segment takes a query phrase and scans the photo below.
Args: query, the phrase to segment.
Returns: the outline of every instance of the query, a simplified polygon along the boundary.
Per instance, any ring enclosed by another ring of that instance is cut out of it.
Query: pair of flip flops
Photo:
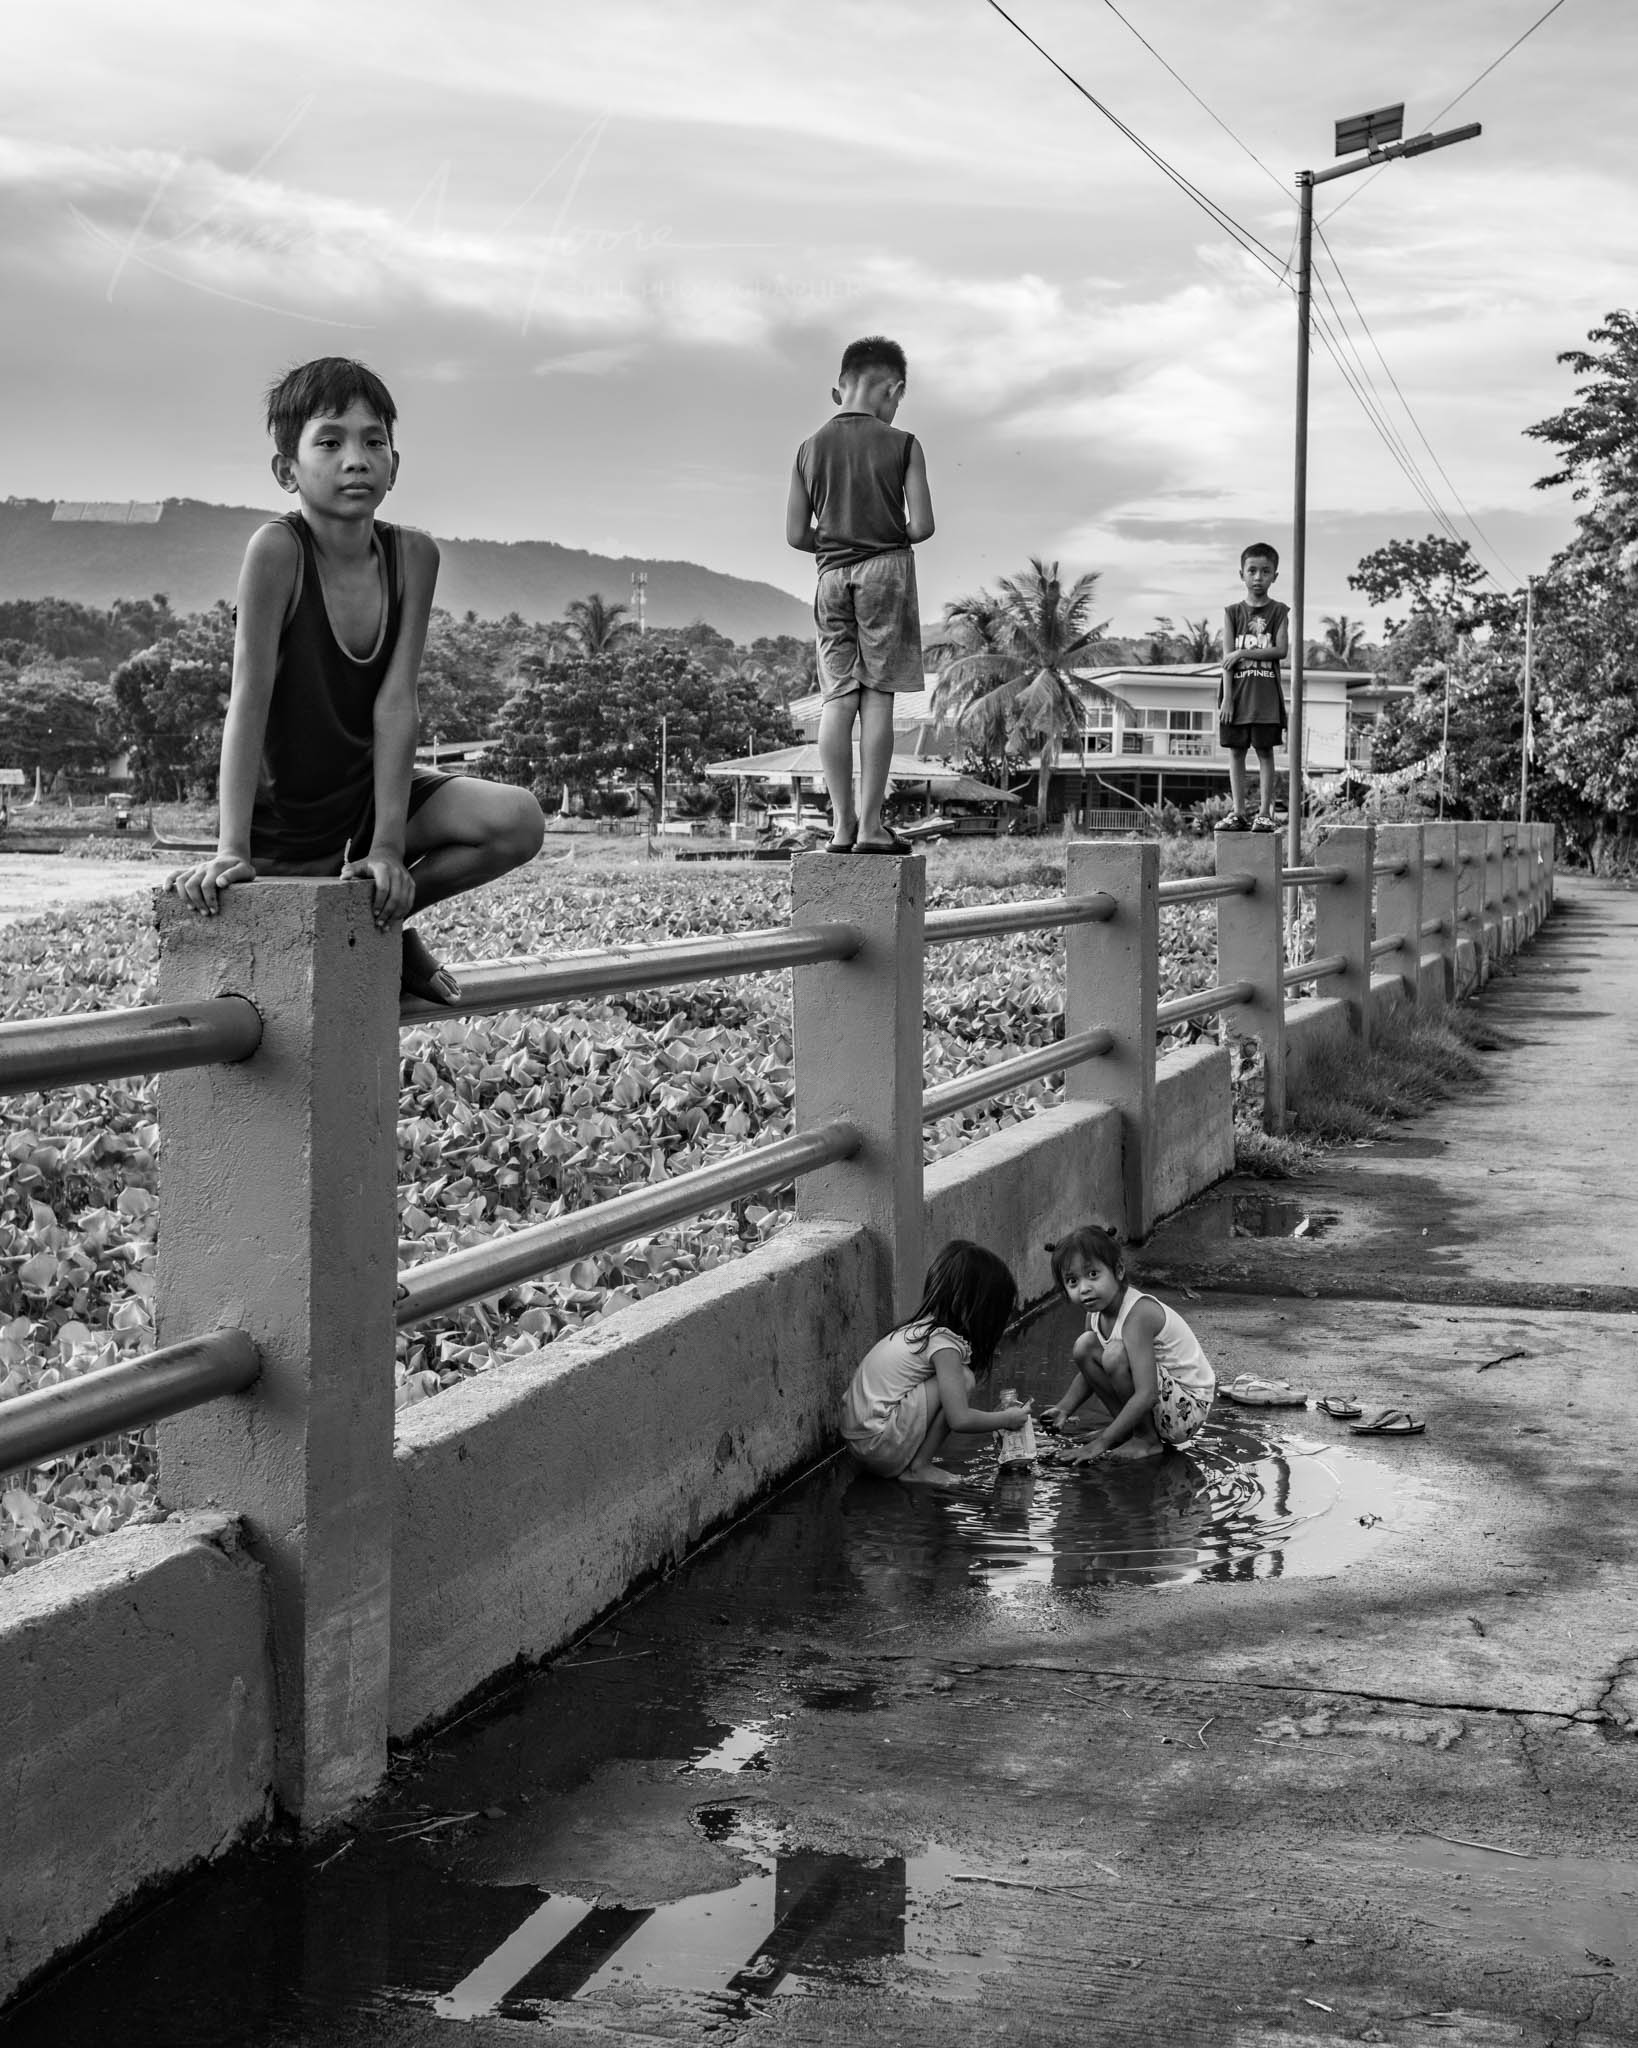
[[[1352,1435],[1410,1436],[1424,1433],[1425,1423],[1403,1408],[1383,1408],[1366,1415],[1360,1404],[1344,1396],[1327,1396],[1319,1404],[1320,1410],[1333,1419],[1350,1422]]]
[[[890,833],[888,839],[882,842],[868,842],[855,840],[839,841],[833,840],[826,845],[825,852],[833,854],[900,855],[911,853],[914,849],[912,843],[897,833]]]
[[[1243,1375],[1218,1387],[1222,1397],[1238,1405],[1268,1408],[1294,1408],[1307,1406],[1307,1396],[1301,1392],[1292,1390],[1288,1382],[1262,1380],[1249,1375]]]

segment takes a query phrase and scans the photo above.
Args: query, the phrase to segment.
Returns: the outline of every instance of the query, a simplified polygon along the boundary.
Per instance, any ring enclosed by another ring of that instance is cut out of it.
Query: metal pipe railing
[[[923,1123],[986,1101],[1021,1086],[1109,1052],[1115,1044],[1113,1033],[1101,1026],[1057,1041],[1053,1045],[972,1071],[923,1091]]]
[[[1180,878],[1159,883],[1156,896],[1163,906],[1195,902],[1251,893],[1255,887],[1254,878],[1246,874],[1215,877]]]
[[[602,995],[853,957],[864,943],[859,929],[846,923],[824,923],[781,930],[738,933],[655,946],[529,960],[466,963],[451,968],[462,989],[460,1001],[447,1005],[407,997],[400,1004],[400,1022],[412,1024],[526,1008],[591,995]]]
[[[1443,933],[1447,928],[1447,920],[1442,916],[1435,916],[1422,920],[1420,927],[1420,935],[1426,937]]]
[[[1009,904],[985,905],[928,912],[924,920],[924,937],[927,944],[951,943],[971,938],[1108,921],[1116,911],[1115,899],[1100,892],[1083,897],[1036,899]]]
[[[1404,857],[1379,860],[1373,862],[1372,871],[1373,876],[1401,876],[1408,872],[1409,862]]]
[[[260,1361],[256,1346],[244,1331],[225,1328],[0,1402],[0,1472],[15,1471],[108,1437],[143,1428],[154,1421],[250,1387],[259,1375]]]
[[[254,1005],[244,996],[225,995],[195,1003],[153,1005],[0,1023],[0,1094],[29,1092],[148,1073],[243,1060],[256,1051],[262,1038],[262,1020]]]
[[[1376,939],[1370,944],[1369,957],[1373,960],[1404,950],[1408,937],[1403,933]]]
[[[1348,870],[1340,865],[1318,865],[1314,866],[1294,866],[1285,869],[1281,876],[1282,886],[1286,888],[1340,884],[1348,879]]]
[[[1348,955],[1339,952],[1285,967],[1282,972],[1282,986],[1288,989],[1310,982],[1314,982],[1345,972],[1348,966]]]
[[[615,1244],[624,1243],[723,1202],[759,1192],[854,1155],[862,1141],[852,1125],[838,1121],[739,1153],[726,1161],[600,1203],[543,1224],[522,1228],[408,1269],[400,1275],[395,1319],[401,1327],[480,1299]]]
[[[1254,993],[1254,985],[1247,980],[1216,986],[1184,996],[1158,1006],[1156,1012],[1156,1029],[1165,1029],[1176,1023],[1200,1016],[1207,1016],[1251,999]]]

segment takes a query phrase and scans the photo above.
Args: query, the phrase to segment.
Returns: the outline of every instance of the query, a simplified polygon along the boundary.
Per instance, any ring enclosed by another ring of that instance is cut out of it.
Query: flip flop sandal
[[[1337,1396],[1330,1396],[1322,1399],[1318,1406],[1324,1413],[1334,1419],[1342,1421],[1351,1421],[1361,1417],[1364,1411],[1359,1404],[1345,1397]]]
[[[1350,1433],[1356,1435],[1407,1436],[1423,1434],[1426,1424],[1402,1408],[1389,1408],[1374,1412],[1362,1421],[1351,1426]]]
[[[838,855],[852,853],[855,849],[856,843],[855,839],[850,838],[845,840],[832,839],[826,845],[824,849],[826,853]]]
[[[1226,1399],[1239,1405],[1270,1408],[1287,1408],[1306,1407],[1308,1397],[1302,1393],[1293,1391],[1286,1385],[1267,1382],[1246,1375],[1234,1381],[1221,1385],[1218,1391]]]

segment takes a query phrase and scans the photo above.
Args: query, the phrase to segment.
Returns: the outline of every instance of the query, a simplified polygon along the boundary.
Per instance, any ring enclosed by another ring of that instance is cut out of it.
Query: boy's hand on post
[[[414,905],[414,882],[401,856],[372,848],[364,857],[346,860],[341,870],[340,879],[366,878],[372,884],[372,913],[378,929],[385,930],[387,926],[408,916]]]
[[[200,864],[174,871],[167,877],[165,887],[181,896],[197,914],[216,915],[219,907],[218,897],[221,890],[233,884],[255,879],[255,869],[247,856],[219,852]]]

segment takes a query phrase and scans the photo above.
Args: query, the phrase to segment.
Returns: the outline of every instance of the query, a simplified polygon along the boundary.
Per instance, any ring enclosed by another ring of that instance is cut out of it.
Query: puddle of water
[[[444,2020],[549,2019],[554,2004],[655,1991],[699,1995],[719,2014],[749,2018],[762,2000],[807,1993],[821,1983],[870,1980],[882,1963],[902,1958],[928,1973],[924,1991],[943,2000],[973,1997],[981,1973],[1000,1966],[1000,1954],[971,1950],[935,1907],[960,1860],[938,1844],[917,1855],[861,1856],[787,1845],[765,1818],[730,1807],[712,1807],[694,1815],[701,1834],[738,1852],[753,1868],[734,1885],[647,1907],[603,1906],[591,1898],[550,1895],[456,1986],[433,2001],[432,2010]]]
[[[767,1771],[769,1767],[767,1750],[775,1729],[775,1718],[755,1720],[733,1727],[720,1739],[692,1756],[679,1767],[682,1773],[734,1773],[744,1771]]]
[[[859,1478],[846,1498],[849,1561],[862,1578],[897,1597],[965,1579],[1003,1600],[1037,1587],[1065,1591],[1108,1585],[1267,1578],[1327,1573],[1370,1548],[1369,1529],[1384,1519],[1396,1491],[1394,1476],[1338,1435],[1323,1437],[1247,1411],[1219,1406],[1191,1446],[1150,1459],[999,1473],[988,1444],[944,1459],[969,1482],[957,1492],[937,1492]],[[1032,1324],[1005,1363],[1024,1397],[1055,1398],[1066,1375],[1062,1362],[1082,1322],[1081,1312],[1063,1307]]]
[[[1638,1966],[1638,1862],[1623,1859],[1507,1855],[1501,1851],[1429,1836],[1401,1841],[1386,1853],[1379,1844],[1358,1844],[1362,1858],[1426,1873],[1439,1881],[1417,1905],[1439,1928],[1495,1946],[1508,1945],[1539,1958],[1560,1963],[1566,1958],[1625,1971]]]
[[[1174,1232],[1201,1241],[1216,1243],[1238,1238],[1278,1238],[1316,1240],[1326,1235],[1340,1220],[1340,1212],[1265,1190],[1210,1193],[1196,1200],[1167,1229],[1168,1240]]]

